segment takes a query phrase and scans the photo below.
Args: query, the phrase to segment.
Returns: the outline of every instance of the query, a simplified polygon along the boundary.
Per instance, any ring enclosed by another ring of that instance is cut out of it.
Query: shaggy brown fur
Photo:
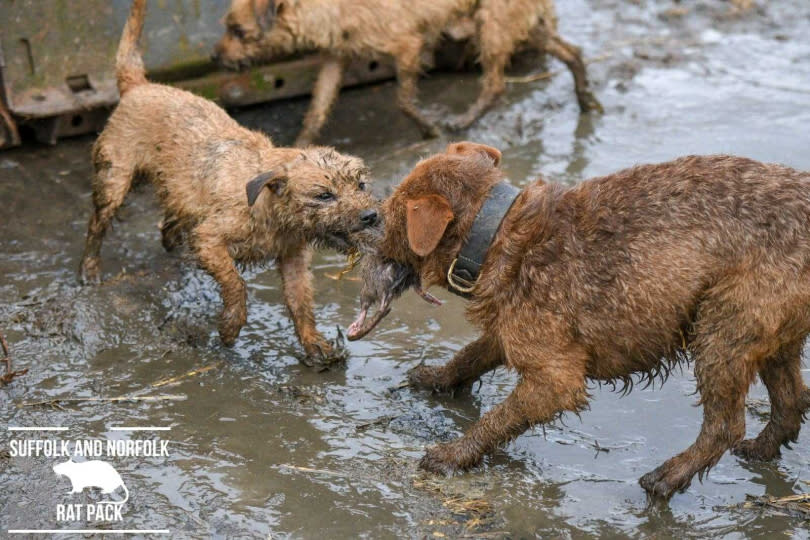
[[[448,123],[450,127],[457,129],[468,127],[495,102],[505,89],[504,68],[519,45],[528,44],[563,61],[571,70],[580,107],[584,111],[602,108],[589,90],[585,68],[579,49],[563,40],[557,33],[557,22],[552,0],[234,0],[225,18],[226,32],[215,48],[215,56],[227,67],[244,67],[253,62],[301,51],[321,51],[324,56],[324,63],[313,92],[313,99],[296,144],[304,147],[317,137],[338,94],[343,71],[348,59],[390,57],[395,61],[399,81],[398,103],[403,112],[417,123],[425,136],[438,135],[437,126],[416,107],[417,84],[423,51],[432,51],[444,31],[465,35],[469,20],[474,18],[476,39],[484,72],[482,90],[478,99],[465,114]]]
[[[241,127],[214,103],[177,89],[147,82],[136,44],[142,26],[145,0],[135,0],[118,52],[117,69],[121,101],[93,148],[94,177],[93,192],[94,212],[90,220],[80,273],[84,282],[97,282],[100,277],[100,246],[106,230],[136,178],[145,177],[154,184],[165,216],[161,229],[165,248],[171,250],[185,239],[198,263],[220,284],[224,305],[218,329],[224,344],[232,346],[246,320],[246,288],[234,262],[255,263],[275,258],[282,278],[285,301],[294,322],[298,338],[309,355],[329,355],[332,347],[316,329],[313,312],[311,276],[309,269],[312,243],[341,250],[367,246],[378,235],[376,203],[366,190],[367,171],[360,159],[340,154],[329,148],[315,147],[304,150],[275,147],[265,135]]]
[[[430,471],[449,473],[478,465],[484,455],[534,425],[550,422],[563,412],[579,412],[588,406],[587,379],[632,383],[634,374],[644,378],[665,377],[673,363],[692,358],[705,421],[695,444],[643,477],[640,484],[654,497],[666,498],[688,487],[694,474],[703,475],[729,449],[746,458],[770,459],[779,455],[780,446],[796,440],[810,397],[800,375],[800,354],[810,327],[810,173],[731,156],[692,156],[661,164],[639,166],[567,188],[540,180],[524,189],[505,218],[489,250],[467,311],[469,320],[482,329],[482,336],[442,367],[419,366],[408,375],[413,385],[447,390],[470,382],[501,364],[518,371],[521,379],[508,399],[484,415],[461,439],[429,448],[420,465]],[[389,300],[410,284],[447,286],[446,274],[488,192],[504,176],[497,167],[500,154],[493,148],[462,142],[418,164],[383,206],[385,232],[378,257],[369,260],[377,268],[365,270],[365,309],[381,289],[389,291]],[[770,421],[757,438],[745,441],[745,394],[758,374],[768,389],[772,407]],[[349,334],[354,339],[371,329],[360,318]],[[389,310],[384,298],[380,310]]]

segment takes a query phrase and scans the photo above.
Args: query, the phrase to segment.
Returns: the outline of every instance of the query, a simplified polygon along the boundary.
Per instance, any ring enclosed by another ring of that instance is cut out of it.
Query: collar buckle
[[[471,294],[477,283],[477,279],[473,282],[471,282],[454,274],[455,267],[459,258],[455,258],[448,269],[447,276],[448,284],[457,291],[464,294]]]

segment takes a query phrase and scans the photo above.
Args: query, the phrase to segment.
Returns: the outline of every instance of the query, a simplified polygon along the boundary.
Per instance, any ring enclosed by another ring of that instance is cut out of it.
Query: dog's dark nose
[[[213,63],[218,64],[220,61],[220,54],[217,50],[210,55],[210,59]]]
[[[378,219],[378,213],[374,210],[364,210],[360,215],[360,220],[363,225],[367,227],[373,226],[377,223]]]

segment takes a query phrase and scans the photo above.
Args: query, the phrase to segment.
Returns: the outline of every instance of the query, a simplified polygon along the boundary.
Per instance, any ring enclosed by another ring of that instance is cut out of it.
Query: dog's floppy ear
[[[455,154],[468,155],[481,154],[490,158],[493,162],[493,167],[498,167],[501,161],[502,153],[497,149],[490,146],[466,141],[462,142],[449,144],[445,151],[447,154]]]
[[[273,25],[277,12],[277,0],[253,0],[254,16],[261,30],[266,31]]]
[[[249,206],[253,206],[263,188],[267,187],[271,189],[278,195],[282,192],[287,183],[286,171],[282,169],[276,170],[275,169],[258,175],[246,185],[246,190]]]
[[[454,215],[447,199],[439,195],[434,194],[406,201],[407,210],[406,219],[407,237],[411,250],[419,256],[425,256],[433,252],[441,239],[449,222],[453,219]]]

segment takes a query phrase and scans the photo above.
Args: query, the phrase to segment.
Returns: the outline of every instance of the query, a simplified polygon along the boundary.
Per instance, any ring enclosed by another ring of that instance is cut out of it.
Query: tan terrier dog
[[[234,263],[259,263],[275,257],[282,279],[284,297],[301,343],[309,356],[327,357],[333,349],[316,328],[314,320],[312,278],[309,268],[312,245],[334,248],[344,253],[369,246],[378,235],[376,203],[367,191],[367,169],[359,158],[343,155],[329,148],[313,147],[305,150],[275,147],[266,135],[243,128],[214,103],[185,91],[147,82],[137,43],[143,24],[146,0],[135,0],[121,39],[115,64],[121,100],[94,146],[93,213],[90,222],[80,271],[83,282],[100,281],[100,247],[107,227],[136,179],[147,178],[154,184],[165,216],[161,229],[164,247],[169,251],[185,240],[199,265],[219,283],[224,304],[218,330],[224,345],[232,346],[246,321],[246,287]]]
[[[475,20],[474,35],[484,73],[482,89],[477,101],[463,115],[450,121],[447,126],[454,129],[465,129],[487,110],[505,90],[504,70],[512,55],[521,44],[528,44],[563,61],[573,74],[578,101],[582,111],[602,108],[589,90],[585,67],[579,49],[563,40],[557,33],[557,21],[552,0],[234,0],[224,20],[227,31],[215,48],[215,58],[228,68],[243,68],[255,62],[303,51],[320,51],[325,58],[313,92],[312,102],[295,145],[304,147],[317,137],[337,96],[345,66],[351,58],[394,58],[398,80],[398,105],[404,113],[416,122],[425,136],[437,136],[438,128],[416,106],[417,81],[422,67],[422,52],[433,50],[442,34],[452,28],[462,27],[467,20]]]

